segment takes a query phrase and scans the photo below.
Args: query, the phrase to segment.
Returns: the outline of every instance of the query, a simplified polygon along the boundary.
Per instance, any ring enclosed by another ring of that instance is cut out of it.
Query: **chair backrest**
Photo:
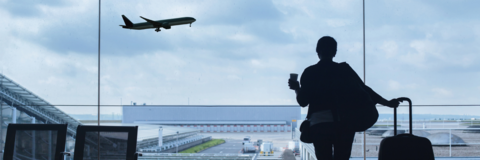
[[[74,160],[95,159],[110,160],[116,160],[121,159],[132,160],[136,159],[136,149],[138,126],[97,126],[79,125],[77,128],[74,156]]]
[[[23,159],[38,159],[59,160],[63,160],[64,157],[62,153],[65,149],[65,145],[67,130],[67,124],[12,124],[8,124],[8,125],[3,158],[4,160]]]

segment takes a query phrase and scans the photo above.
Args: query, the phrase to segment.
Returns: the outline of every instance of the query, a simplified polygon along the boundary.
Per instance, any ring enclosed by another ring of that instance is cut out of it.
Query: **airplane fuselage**
[[[162,27],[163,28],[170,29],[171,26],[181,25],[186,24],[190,24],[196,21],[196,19],[191,17],[181,17],[179,18],[167,19],[154,21],[155,23],[160,24],[168,24],[168,27],[167,27],[163,25],[156,25],[149,22],[134,23],[131,27],[121,25],[124,26],[122,27],[128,29],[141,30],[145,29],[158,28]]]

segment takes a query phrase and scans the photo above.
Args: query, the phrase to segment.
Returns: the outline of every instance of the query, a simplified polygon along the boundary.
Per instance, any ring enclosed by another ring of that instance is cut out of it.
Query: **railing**
[[[145,153],[140,157],[137,159],[141,160],[151,160],[155,159],[155,160],[176,159],[226,159],[247,160],[251,160],[255,158],[255,154],[239,154],[219,153]]]
[[[211,136],[206,137],[206,136],[201,135],[197,135],[195,136],[194,136],[182,139],[179,139],[178,142],[176,141],[165,143],[161,146],[154,146],[140,149],[141,152],[149,152],[153,153],[162,151],[176,147],[176,145],[180,146],[183,145],[196,141],[204,139],[211,139]]]
[[[437,143],[434,141],[432,141],[434,153],[436,158],[452,158],[459,159],[480,158],[480,151],[477,149],[480,144],[480,133],[469,133],[469,131],[480,131],[480,128],[413,128],[414,131],[430,131],[437,133],[448,133],[448,143]],[[368,136],[365,144],[366,148],[363,148],[364,144],[363,137],[363,132],[358,132],[355,136],[360,140],[352,144],[355,146],[360,147],[361,156],[352,154],[352,157],[364,157],[363,152],[367,153],[366,157],[377,157],[380,143],[381,140],[381,136]],[[300,147],[302,160],[307,160],[315,159],[315,152],[314,148],[312,144],[307,144],[302,142]],[[463,139],[467,139],[469,140],[459,143],[453,141],[455,136]],[[371,128],[366,132],[377,130],[393,130],[390,128]],[[458,147],[458,151],[464,152],[460,155],[454,155],[455,151],[451,149]],[[408,128],[402,128],[398,128],[398,130],[406,131],[404,132],[409,134]],[[370,141],[376,141],[379,143],[373,143]],[[474,155],[465,155],[470,153]],[[298,135],[300,134],[297,129]],[[471,137],[466,137],[466,135],[469,136]]]
[[[158,138],[151,138],[147,139],[137,142],[137,147],[138,149],[155,148],[158,146]],[[163,142],[163,146],[168,146],[168,144],[175,143],[176,143],[177,135],[169,135],[161,137]],[[195,136],[200,131],[191,131],[193,132],[188,132],[179,134],[178,137],[180,139],[188,138],[192,138],[192,136]],[[201,138],[203,138],[202,136]]]

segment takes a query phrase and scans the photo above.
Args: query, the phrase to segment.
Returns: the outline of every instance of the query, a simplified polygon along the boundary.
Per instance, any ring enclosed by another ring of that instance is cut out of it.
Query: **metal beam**
[[[3,84],[0,86],[9,87],[19,87],[16,85],[11,85],[7,84]],[[10,84],[11,84],[11,83],[10,82]]]
[[[11,80],[0,74],[0,96],[1,98],[0,103],[11,104],[11,107],[15,108],[22,112],[35,116],[37,120],[43,121],[55,124],[56,123],[69,123],[68,130],[69,134],[75,135],[77,125],[82,123],[73,118],[47,102],[41,98]]]
[[[22,92],[14,92],[14,94],[21,95],[22,95],[22,98],[38,98],[36,96],[32,95],[31,94],[27,92],[28,93]],[[30,96],[31,97],[26,97],[26,96]]]
[[[0,140],[1,142],[5,142],[4,137],[3,139],[3,107],[4,103],[3,101],[3,97],[0,96],[0,133],[2,136],[0,136]],[[4,145],[0,145],[0,149],[3,153],[4,147]],[[2,80],[1,78],[0,80]]]
[[[52,159],[52,155],[51,154],[53,150],[52,143],[52,132],[50,129],[48,132],[48,157],[47,157],[49,160]]]
[[[12,108],[12,123],[16,123],[17,115],[16,117],[17,112],[17,108],[13,107]]]
[[[8,90],[13,91],[24,91],[26,90],[14,88],[7,88]]]
[[[33,143],[32,148],[32,159],[36,159],[35,155],[36,157],[36,131],[34,130],[32,130],[32,145]],[[32,124],[35,124],[35,117],[32,117]]]

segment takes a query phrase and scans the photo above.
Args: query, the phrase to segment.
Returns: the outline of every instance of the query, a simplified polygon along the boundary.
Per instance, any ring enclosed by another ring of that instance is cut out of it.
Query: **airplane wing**
[[[149,23],[150,23],[155,26],[161,26],[162,24],[152,20],[145,18],[141,16],[139,17],[145,20]]]

